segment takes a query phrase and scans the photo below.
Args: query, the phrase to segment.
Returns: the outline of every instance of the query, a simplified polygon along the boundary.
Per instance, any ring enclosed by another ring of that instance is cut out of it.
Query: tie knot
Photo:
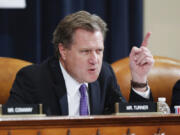
[[[81,85],[79,91],[80,89],[81,96],[85,96],[86,94],[86,92],[87,88],[85,84],[83,84]]]

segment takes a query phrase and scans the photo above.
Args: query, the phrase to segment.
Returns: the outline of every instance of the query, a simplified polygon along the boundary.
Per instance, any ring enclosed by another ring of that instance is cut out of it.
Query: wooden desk
[[[132,114],[130,115],[116,115],[98,116],[76,117],[38,117],[34,116],[20,117],[0,117],[0,135],[154,135],[159,131],[161,133],[155,135],[162,135],[163,132],[166,135],[180,135],[180,115],[171,114],[169,115],[160,115],[162,114],[154,115],[146,115]]]

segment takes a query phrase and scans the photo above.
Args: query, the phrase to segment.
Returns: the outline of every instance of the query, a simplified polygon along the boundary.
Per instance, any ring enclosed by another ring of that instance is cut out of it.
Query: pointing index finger
[[[151,32],[148,32],[145,37],[141,45],[142,46],[147,47],[148,43],[148,40],[151,34]]]

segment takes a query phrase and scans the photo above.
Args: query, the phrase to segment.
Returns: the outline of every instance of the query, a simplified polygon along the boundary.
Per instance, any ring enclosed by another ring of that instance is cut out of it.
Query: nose
[[[98,53],[97,55],[96,51],[92,51],[90,54],[89,61],[89,63],[95,65],[93,64],[97,64],[98,60]]]

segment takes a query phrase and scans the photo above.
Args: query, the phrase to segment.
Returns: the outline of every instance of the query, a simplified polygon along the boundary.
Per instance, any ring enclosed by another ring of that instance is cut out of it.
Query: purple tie
[[[81,96],[80,101],[80,115],[88,115],[89,113],[88,112],[88,108],[87,95],[86,94],[87,88],[85,84],[83,84],[80,86],[80,90],[79,88]]]

